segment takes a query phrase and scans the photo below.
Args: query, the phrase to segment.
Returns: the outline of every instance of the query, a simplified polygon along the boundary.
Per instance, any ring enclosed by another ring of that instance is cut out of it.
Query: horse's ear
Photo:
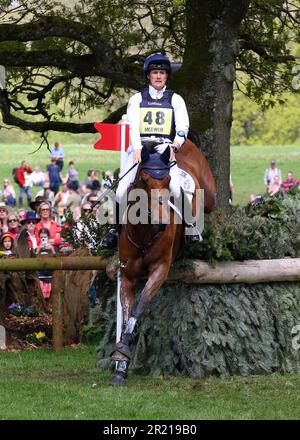
[[[170,157],[170,147],[167,147],[164,151],[160,156],[161,160],[166,164],[168,164]]]
[[[149,152],[147,148],[143,146],[141,152],[141,159],[142,163],[146,162],[149,158]]]

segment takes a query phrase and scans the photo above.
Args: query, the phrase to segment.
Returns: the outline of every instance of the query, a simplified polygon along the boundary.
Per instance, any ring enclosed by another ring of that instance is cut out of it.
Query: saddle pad
[[[193,195],[195,191],[195,184],[194,179],[191,177],[192,176],[182,169],[178,167],[178,173],[180,181],[180,185],[186,194],[188,198],[190,203],[192,202]]]

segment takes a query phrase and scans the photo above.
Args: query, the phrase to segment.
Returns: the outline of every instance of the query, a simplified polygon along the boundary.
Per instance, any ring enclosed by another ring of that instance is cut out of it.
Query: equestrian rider
[[[131,97],[128,103],[127,110],[127,118],[130,128],[130,146],[127,153],[126,171],[135,163],[140,163],[142,146],[143,141],[153,141],[156,142],[155,151],[161,154],[165,149],[171,147],[170,161],[174,161],[176,153],[184,142],[187,136],[189,128],[189,119],[185,103],[182,97],[167,88],[166,83],[171,73],[171,64],[168,58],[162,54],[158,53],[146,57],[144,64],[144,78],[148,80],[149,86]],[[137,172],[137,167],[134,167],[120,182],[116,194],[116,224],[102,240],[100,244],[104,247],[113,248],[117,248],[118,237],[118,233],[120,229],[119,214],[119,206],[122,201],[126,200],[128,187],[133,183]],[[176,164],[170,168],[170,190],[176,199],[181,196],[178,168]]]

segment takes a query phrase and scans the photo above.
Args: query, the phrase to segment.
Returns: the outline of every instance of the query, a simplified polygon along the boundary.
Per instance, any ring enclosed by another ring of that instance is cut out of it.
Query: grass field
[[[236,147],[231,147],[231,171],[233,182],[235,188],[234,199],[234,204],[244,204],[248,203],[251,194],[264,194],[264,189],[263,178],[265,169],[269,167],[270,161],[273,159],[277,161],[277,165],[281,170],[283,179],[285,179],[288,171],[293,171],[296,178],[300,178],[300,146],[278,146],[274,147],[268,146],[258,146]]]
[[[166,379],[138,376],[131,374],[126,387],[117,388],[106,385],[110,374],[98,371],[95,365],[96,351],[94,346],[85,346],[75,349],[67,348],[56,354],[50,349],[42,349],[37,351],[7,352],[0,352],[0,419],[5,420],[11,419],[18,420],[34,419],[47,420],[84,420],[88,419],[107,420],[156,420],[247,419],[299,419],[300,409],[300,377],[284,375],[241,377],[225,379],[213,378],[195,379],[176,377]]]
[[[300,147],[296,146],[278,146],[274,147],[266,146],[256,146],[240,147],[231,147],[231,173],[235,189],[234,198],[234,203],[242,205],[248,203],[251,193],[259,194],[264,192],[263,180],[264,170],[269,166],[270,160],[275,159],[278,161],[278,167],[281,168],[283,179],[289,170],[294,171],[294,176],[300,178]],[[85,178],[87,170],[92,168],[104,171],[109,169],[113,170],[119,167],[119,153],[115,152],[95,150],[92,144],[88,145],[63,145],[66,153],[65,165],[63,171],[63,175],[66,171],[68,161],[73,160],[79,172],[79,176],[81,181]],[[18,166],[22,160],[27,160],[30,166],[40,165],[43,172],[49,161],[49,153],[45,146],[38,151],[31,154],[37,147],[33,145],[28,145],[0,144],[1,159],[0,168],[0,183],[4,177],[12,178],[11,169]],[[34,188],[32,190],[33,197],[38,189]]]

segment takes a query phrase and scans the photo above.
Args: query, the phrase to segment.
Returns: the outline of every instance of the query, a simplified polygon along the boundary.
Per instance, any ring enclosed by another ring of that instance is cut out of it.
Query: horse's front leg
[[[150,268],[149,277],[147,282],[144,288],[134,304],[129,318],[125,328],[121,336],[121,343],[128,347],[133,340],[133,333],[135,329],[137,321],[138,321],[144,312],[148,304],[151,300],[156,294],[162,285],[166,281],[169,271],[170,263],[160,264],[158,265],[154,265]]]
[[[121,338],[116,345],[111,355],[112,360],[116,361],[116,372],[112,378],[110,379],[109,384],[114,385],[123,385],[127,376],[128,369],[131,356],[129,348],[129,342],[125,337],[125,341],[123,337],[124,332],[128,328],[129,318],[134,303],[135,295],[135,280],[129,278],[124,274],[122,274],[121,285],[121,301],[123,317],[123,327],[124,329],[121,335]]]

